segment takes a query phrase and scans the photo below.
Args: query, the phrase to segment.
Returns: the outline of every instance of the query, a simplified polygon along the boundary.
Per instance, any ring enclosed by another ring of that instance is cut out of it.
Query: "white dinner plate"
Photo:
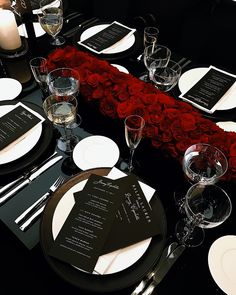
[[[85,138],[78,143],[75,147],[73,151],[73,158],[74,162],[80,169],[85,170],[95,168],[109,167],[113,167],[117,162],[119,158],[119,149],[117,145],[114,141],[107,137],[98,135],[93,135],[95,136],[90,136]]]
[[[119,42],[116,46],[110,48],[105,51],[107,52],[102,54],[114,54],[122,52],[127,50],[132,47],[135,42],[135,38],[134,34],[133,34],[126,38],[125,38]],[[88,38],[102,30],[109,26],[111,24],[101,24],[89,28],[84,31],[81,35],[80,37],[80,41],[83,41]]]
[[[232,121],[227,121],[223,122],[217,122],[216,125],[217,125],[222,129],[225,131],[227,131],[236,132],[236,123]]]
[[[132,245],[116,251],[100,256],[98,261],[95,267],[96,272],[93,273],[98,275],[98,271],[101,270],[100,274],[110,274],[118,272],[123,270],[134,264],[134,263],[140,259],[147,249],[151,241],[151,238],[149,238]],[[53,215],[52,224],[52,231],[53,239],[55,240],[60,230],[71,210],[75,202],[73,194],[83,189],[87,181],[87,179],[78,183],[69,189],[62,197],[57,205]],[[141,188],[144,190],[146,198],[150,201],[151,197],[153,193],[152,189],[143,184],[145,186]],[[112,169],[116,169],[111,172],[111,179],[116,179],[125,175],[117,173],[118,169],[114,168]]]
[[[179,90],[180,88],[181,93],[184,93],[188,91],[197,82],[206,74],[209,69],[209,68],[204,67],[201,67],[197,68],[191,69],[182,74],[178,82]],[[236,107],[236,82],[232,87],[232,92],[231,90],[228,96],[227,94],[228,97],[222,101],[217,108],[217,110],[226,110],[231,109]]]
[[[208,262],[210,271],[213,278],[217,284],[226,294],[231,295],[236,295],[236,236],[232,235],[228,235],[218,238],[211,246],[208,255]]]
[[[17,80],[10,78],[0,78],[0,101],[7,100],[12,100],[18,96],[21,92],[22,91],[22,87],[21,83]]]
[[[14,145],[13,145],[3,153],[0,154],[0,165],[8,163],[18,159],[28,153],[37,143],[41,135],[42,131],[42,124],[39,124],[37,127],[24,138],[20,141]],[[4,105],[0,106],[0,117],[12,110],[15,106],[13,105]],[[33,110],[30,111],[34,112]]]
[[[36,37],[39,37],[45,34],[46,34],[46,33],[41,26],[39,22],[34,22],[33,25]],[[27,31],[26,32],[25,24],[23,24],[19,26],[18,29],[20,36],[22,36],[28,38]]]
[[[129,72],[126,68],[120,65],[116,64],[110,64],[115,67],[120,71],[128,74]]]

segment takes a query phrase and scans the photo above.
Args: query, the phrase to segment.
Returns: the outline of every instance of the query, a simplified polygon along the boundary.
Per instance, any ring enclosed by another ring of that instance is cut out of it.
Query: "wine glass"
[[[125,125],[125,135],[126,143],[130,150],[130,155],[129,162],[127,168],[129,173],[131,173],[134,168],[133,165],[133,158],[134,152],[141,140],[144,126],[145,126],[145,121],[141,116],[137,115],[131,115],[127,117],[126,118],[124,123]]]
[[[171,56],[171,52],[170,49],[165,46],[161,45],[155,45],[155,42],[154,44],[149,46],[145,47],[144,52],[144,64],[148,72],[142,75],[141,75],[140,79],[146,82],[150,81],[149,80],[149,73],[151,64],[155,61],[157,61],[159,62],[159,66],[164,67],[168,64],[169,61]]]
[[[213,184],[205,185],[201,183],[196,183],[189,188],[184,199],[183,205],[186,215],[186,217],[180,220],[176,225],[175,232],[176,230],[176,236],[181,243],[189,247],[195,247],[201,245],[204,240],[205,234],[204,229],[213,228],[218,226],[224,222],[230,215],[232,210],[232,206],[231,201],[229,197],[225,191],[221,188]]]
[[[50,43],[53,45],[59,46],[65,43],[65,39],[61,36],[57,36],[61,30],[63,25],[63,11],[62,0],[43,0],[41,1],[40,2],[40,6],[42,14],[38,15],[39,22],[42,27],[45,31],[47,33],[53,37]]]
[[[47,66],[47,62],[46,58],[42,57],[36,57],[32,59],[29,62],[31,70],[34,77],[42,92],[44,98],[46,98],[48,95],[48,88],[46,79],[47,77],[48,71]]]
[[[76,120],[77,106],[77,100],[75,96],[69,95],[65,97],[52,94],[45,99],[43,103],[43,108],[49,120],[55,125],[64,129],[64,134],[58,140],[57,147],[62,151],[66,153],[71,154],[75,146],[79,142],[79,138],[72,133],[70,126],[73,125]]]
[[[180,77],[181,73],[181,68],[179,64],[171,60],[170,59],[167,65],[166,65],[161,61],[163,60],[156,60],[151,63],[151,64],[149,68],[149,72],[150,80],[154,83],[155,87],[161,90],[162,91],[167,92],[171,90],[177,83]]]
[[[143,42],[144,40],[144,48],[147,48],[145,47],[155,44],[155,45],[157,44],[158,34],[159,36],[159,31],[157,27],[149,26],[144,28],[144,37]]]
[[[217,183],[221,177],[225,174],[228,168],[228,163],[227,159],[222,151],[215,147],[209,144],[205,143],[198,143],[194,144],[187,148],[184,154],[182,164],[183,169],[187,182],[185,186],[181,186],[175,190],[174,195],[175,201],[178,207],[180,212],[182,212],[182,207],[183,197],[187,188],[188,189],[190,184],[199,183],[203,185],[209,185]]]

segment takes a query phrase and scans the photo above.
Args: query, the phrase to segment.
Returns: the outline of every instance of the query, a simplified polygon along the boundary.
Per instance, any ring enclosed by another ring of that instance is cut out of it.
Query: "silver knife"
[[[0,189],[0,195],[1,195],[6,191],[10,189],[12,187],[18,183],[22,180],[26,178],[26,177],[34,172],[39,168],[41,167],[39,166],[42,166],[57,154],[57,151],[56,151],[41,163],[39,165],[35,166],[29,171],[25,173],[13,181],[7,184],[1,188]]]
[[[178,243],[176,242],[172,242],[172,243],[165,247],[161,255],[161,256],[153,270],[146,275],[146,277],[142,280],[131,294],[132,295],[137,295],[141,293],[144,289],[146,285],[154,275],[157,269],[159,269],[159,268],[162,263],[173,251],[178,245]]]
[[[185,248],[185,246],[184,245],[180,245],[164,260],[160,267],[160,268],[157,269],[153,277],[153,280],[142,294],[145,295],[150,295],[158,284],[161,282],[166,275],[170,269],[172,267],[179,257],[183,252]]]
[[[30,183],[41,174],[57,162],[63,158],[62,156],[58,156],[50,160],[36,171],[36,172],[33,173],[26,179],[9,192],[0,198],[0,205],[9,199],[20,190],[24,187]]]
[[[20,226],[20,230],[24,232],[37,220],[38,220],[38,219],[43,211],[46,205],[45,202],[31,217]]]
[[[70,37],[78,31],[78,30],[91,23],[92,24],[99,20],[97,17],[93,17],[83,22],[77,26],[69,30],[62,35],[65,37]]]

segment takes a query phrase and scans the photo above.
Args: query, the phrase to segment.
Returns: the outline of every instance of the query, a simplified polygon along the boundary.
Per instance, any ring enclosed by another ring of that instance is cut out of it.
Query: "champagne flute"
[[[63,25],[63,13],[62,0],[42,0],[41,2],[40,0],[40,5],[42,14],[38,15],[39,21],[40,24],[45,31],[47,33],[53,37],[53,38],[50,43],[55,46],[59,46],[65,43],[65,39],[61,36],[57,36],[61,30]]]
[[[153,44],[157,45],[157,41],[159,33],[159,31],[157,27],[149,26],[144,28],[144,40],[143,38],[144,44],[144,48],[148,47],[146,46],[155,45]]]
[[[137,115],[131,115],[127,117],[126,118],[124,123],[125,125],[125,135],[126,143],[130,150],[130,156],[128,166],[128,172],[131,173],[134,168],[133,165],[133,158],[134,152],[141,140],[144,126],[145,126],[145,121],[141,116]]]

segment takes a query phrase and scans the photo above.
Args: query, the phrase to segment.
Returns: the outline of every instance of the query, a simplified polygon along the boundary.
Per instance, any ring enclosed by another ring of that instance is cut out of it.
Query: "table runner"
[[[97,103],[102,114],[114,119],[118,118],[122,120],[127,116],[131,114],[137,114],[143,117],[146,123],[144,132],[144,136],[150,139],[154,147],[160,149],[181,162],[186,149],[193,144],[201,142],[210,144],[222,150],[227,158],[229,163],[229,168],[227,172],[224,176],[224,180],[236,181],[236,133],[232,132],[227,132],[221,129],[212,121],[203,117],[199,111],[187,103],[176,99],[154,87],[151,83],[145,83],[132,75],[121,72],[106,61],[98,58],[87,52],[79,51],[75,46],[68,46],[54,50],[48,55],[47,59],[49,71],[56,68],[63,67],[68,67],[77,69],[80,74],[80,92],[86,101]]]

